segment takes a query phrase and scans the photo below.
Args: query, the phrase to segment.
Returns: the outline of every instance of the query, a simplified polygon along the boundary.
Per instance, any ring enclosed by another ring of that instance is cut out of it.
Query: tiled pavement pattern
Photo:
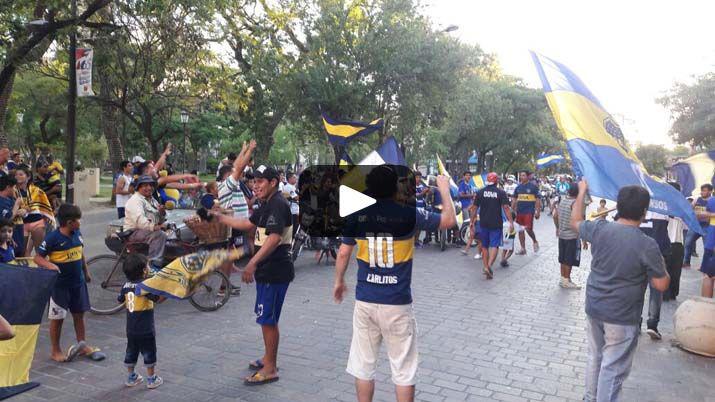
[[[158,370],[166,382],[160,389],[124,388],[124,312],[110,317],[88,316],[88,330],[90,343],[101,346],[110,358],[97,364],[83,359],[65,365],[50,362],[46,322],[42,328],[31,376],[43,386],[16,398],[12,401],[73,401],[84,400],[117,401],[151,400],[156,401],[355,401],[353,379],[344,372],[351,335],[351,320],[354,291],[342,305],[332,303],[333,267],[315,266],[308,251],[297,264],[297,278],[289,289],[281,320],[282,335],[279,356],[281,380],[274,384],[250,388],[242,385],[242,378],[249,374],[247,362],[262,355],[262,342],[252,314],[255,289],[244,284],[242,296],[215,313],[200,313],[187,302],[168,302],[156,308],[159,359]],[[421,360],[417,399],[423,401],[576,401],[582,399],[586,356],[584,325],[584,292],[559,289],[554,230],[549,218],[537,221],[537,233],[543,239],[540,253],[514,257],[510,269],[497,268],[494,281],[486,281],[481,274],[481,264],[453,249],[441,252],[434,247],[416,251],[413,288],[418,323]],[[698,402],[715,401],[711,378],[715,371],[715,361],[690,354],[671,346],[673,314],[676,304],[664,304],[661,327],[665,339],[657,343],[642,335],[630,378],[626,382],[622,401],[649,401]],[[383,353],[377,380],[376,401],[394,401],[388,365]],[[102,220],[114,212],[89,215],[83,220],[85,236],[93,244],[105,234]],[[699,273],[689,270],[683,274],[681,301],[699,292]],[[70,322],[66,323],[62,345],[68,346],[73,334]],[[587,269],[577,269],[574,276],[576,282],[585,283]],[[583,265],[588,268],[591,256],[585,252]],[[354,285],[354,263],[347,276]],[[104,252],[94,249],[89,254]]]

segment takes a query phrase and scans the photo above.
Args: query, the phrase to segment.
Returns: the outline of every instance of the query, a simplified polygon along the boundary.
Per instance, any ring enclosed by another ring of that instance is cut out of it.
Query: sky
[[[531,1],[503,0],[424,0],[424,11],[438,26],[458,25],[459,29],[449,34],[466,43],[478,44],[487,52],[496,54],[504,73],[520,77],[530,86],[541,88],[540,82],[528,51],[533,50],[562,63],[578,75],[621,126],[625,136],[632,143],[673,145],[668,133],[671,123],[669,112],[654,101],[678,82],[691,83],[694,77],[715,69],[715,25],[711,22],[715,11],[715,2],[683,0],[677,1],[604,0],[596,1],[553,0]]]

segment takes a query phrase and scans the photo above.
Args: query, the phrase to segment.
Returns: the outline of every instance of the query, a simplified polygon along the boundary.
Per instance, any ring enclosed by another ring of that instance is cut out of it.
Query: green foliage
[[[709,73],[697,78],[693,85],[679,84],[675,85],[666,96],[659,98],[658,102],[670,110],[674,118],[670,133],[676,143],[686,144],[703,149],[712,149],[715,145],[715,95],[715,73]]]
[[[636,150],[636,155],[649,173],[658,176],[663,176],[667,166],[669,154],[668,150],[663,145],[648,144],[650,145],[640,145]]]

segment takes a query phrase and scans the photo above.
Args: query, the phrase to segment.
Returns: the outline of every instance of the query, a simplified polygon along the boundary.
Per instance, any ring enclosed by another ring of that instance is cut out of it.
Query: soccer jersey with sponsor
[[[503,224],[503,206],[509,204],[509,200],[506,192],[500,189],[496,185],[492,184],[478,191],[475,200],[476,204],[479,208],[479,219],[480,227],[488,229],[501,229]]]
[[[70,237],[64,235],[57,229],[49,233],[45,238],[38,250],[38,254],[58,266],[60,272],[57,278],[55,287],[74,287],[79,286],[84,282],[83,263],[83,241],[80,231],[73,232]]]
[[[534,214],[537,199],[539,195],[539,188],[531,182],[524,184],[519,184],[514,191],[514,195],[517,199],[517,214]]]
[[[281,238],[279,245],[275,248],[271,254],[259,262],[255,274],[255,280],[260,283],[285,283],[294,280],[294,268],[290,256],[290,247],[292,240],[292,214],[287,200],[279,193],[275,193],[251,215],[250,220],[256,227],[254,246],[257,254],[270,234],[278,234]]]
[[[54,186],[61,185],[61,180],[59,174],[47,175],[46,177],[39,174],[36,174],[35,180],[35,184],[47,194]],[[60,192],[52,195],[53,196],[61,198],[62,195],[60,190]]]
[[[117,299],[120,303],[124,303],[127,313],[126,331],[129,336],[151,335],[155,335],[154,314],[153,310],[155,302],[159,300],[159,296],[147,293],[137,288],[138,282],[126,282],[122,288],[120,294]]]
[[[341,242],[351,245],[357,245],[357,261],[358,267],[356,293],[356,299],[363,302],[394,305],[403,305],[412,303],[411,290],[412,262],[413,258],[415,231],[424,230],[432,231],[438,229],[441,215],[428,212],[421,208],[415,209],[399,205],[391,201],[380,201],[348,218],[346,232],[351,233],[351,226],[361,226],[368,230],[361,230],[370,235],[363,237],[344,237]],[[404,232],[391,226],[398,222],[413,222],[404,215],[417,213],[413,232],[403,237],[394,237],[388,234]]]

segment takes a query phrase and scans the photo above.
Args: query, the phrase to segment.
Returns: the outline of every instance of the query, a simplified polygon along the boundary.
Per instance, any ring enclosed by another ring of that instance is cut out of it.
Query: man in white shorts
[[[380,345],[384,342],[387,348],[397,400],[401,402],[414,401],[416,377],[418,362],[416,323],[412,306],[411,288],[412,264],[415,234],[422,230],[451,229],[456,223],[455,211],[449,191],[449,179],[444,176],[437,177],[437,185],[443,200],[443,209],[441,215],[427,212],[420,208],[409,208],[395,202],[398,178],[392,167],[385,165],[374,168],[369,174],[366,180],[368,191],[378,201],[372,206],[349,216],[346,233],[356,233],[350,231],[351,224],[369,227],[365,237],[343,237],[336,262],[336,275],[333,299],[340,303],[346,291],[344,278],[353,249],[357,245],[357,275],[356,298],[353,320],[353,335],[347,367],[347,372],[355,377],[357,398],[361,402],[372,401],[375,386],[374,382]],[[397,236],[398,230],[390,226],[408,214],[416,215],[416,222],[409,235]],[[369,238],[367,233],[380,233],[384,235]]]

